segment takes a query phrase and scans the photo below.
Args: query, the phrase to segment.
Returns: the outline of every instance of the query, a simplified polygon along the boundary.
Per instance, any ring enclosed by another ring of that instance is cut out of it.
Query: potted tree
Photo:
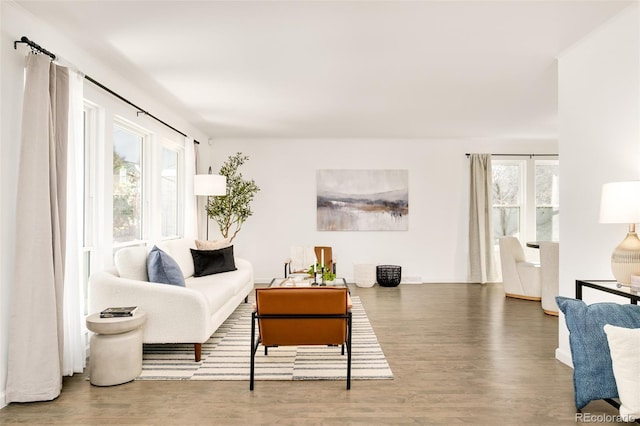
[[[229,238],[231,242],[236,236],[244,223],[252,214],[251,203],[255,195],[260,189],[253,179],[249,180],[243,178],[242,174],[239,169],[250,157],[239,152],[234,155],[229,157],[225,163],[220,168],[219,174],[225,176],[227,180],[227,184],[226,195],[211,198],[207,204],[206,210],[208,217],[214,220],[218,223],[221,234],[225,238]]]

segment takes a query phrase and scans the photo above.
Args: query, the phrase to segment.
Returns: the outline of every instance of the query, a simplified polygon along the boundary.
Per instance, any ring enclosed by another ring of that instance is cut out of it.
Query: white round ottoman
[[[142,368],[142,347],[143,327],[146,320],[146,314],[138,309],[132,317],[101,318],[99,313],[89,315],[86,320],[87,328],[94,333],[90,340],[90,384],[97,386],[110,386],[125,383],[133,380],[140,375]]]

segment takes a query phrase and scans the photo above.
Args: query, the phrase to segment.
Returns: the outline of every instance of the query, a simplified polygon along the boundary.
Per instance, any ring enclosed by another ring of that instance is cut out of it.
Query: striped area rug
[[[251,319],[252,303],[243,303],[236,310],[202,347],[202,360],[197,363],[193,361],[193,345],[182,344],[164,345],[144,345],[143,366],[142,374],[136,380],[249,380]],[[341,355],[341,347],[307,346],[269,348],[268,356],[264,356],[264,348],[260,346],[256,355],[256,380],[344,380],[346,373],[346,355]],[[382,351],[358,296],[352,298],[353,327],[352,344],[352,379],[392,379],[393,375]]]

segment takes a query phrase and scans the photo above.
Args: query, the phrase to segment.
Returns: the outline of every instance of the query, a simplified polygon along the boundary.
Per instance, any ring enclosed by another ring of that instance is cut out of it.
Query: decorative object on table
[[[375,284],[376,280],[376,265],[372,264],[355,264],[354,267],[354,281],[357,287],[371,287]]]
[[[137,309],[136,305],[129,307],[111,307],[107,308],[100,312],[100,318],[105,318],[126,317],[130,317],[134,315]]]
[[[209,203],[211,195],[212,196],[226,195],[226,177],[221,175],[213,175],[211,167],[210,166],[208,174],[199,174],[194,176],[194,194],[197,196],[207,196],[207,206]],[[209,218],[207,215],[206,223],[206,237],[209,238]]]
[[[337,264],[333,256],[332,246],[315,246],[314,250],[316,258],[320,260],[320,265],[324,267],[325,271],[335,274],[337,273]]]
[[[614,250],[611,257],[611,266],[614,277],[620,283],[629,285],[631,281],[631,275],[640,275],[640,240],[635,230],[635,224],[640,222],[640,181],[627,181],[603,184],[602,188],[600,208],[600,223],[625,223],[629,225],[627,236]]]
[[[395,287],[399,285],[401,281],[401,266],[393,265],[378,265],[376,268],[376,279],[379,285],[385,287]]]
[[[406,231],[408,227],[408,170],[317,170],[317,231]]]
[[[226,195],[210,199],[207,204],[207,215],[218,223],[220,232],[224,238],[228,238],[231,242],[239,232],[245,221],[252,215],[251,202],[256,194],[260,189],[253,179],[249,180],[244,179],[239,169],[250,157],[239,152],[234,155],[229,157],[227,161],[220,167],[219,174],[226,177]]]
[[[325,284],[328,282],[333,282],[336,278],[336,274],[330,270],[323,267],[321,263],[317,263],[311,265],[307,271],[310,276],[314,277],[314,282],[320,284]]]

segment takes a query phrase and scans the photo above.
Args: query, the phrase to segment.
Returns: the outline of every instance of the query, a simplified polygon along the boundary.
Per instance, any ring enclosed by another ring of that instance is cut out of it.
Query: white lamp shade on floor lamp
[[[222,175],[204,174],[198,174],[194,176],[194,194],[197,196],[207,196],[207,205],[210,196],[219,196],[226,195],[227,185],[226,180],[226,176]],[[209,239],[209,218],[207,214],[206,219],[206,238]]]
[[[640,240],[635,231],[635,224],[640,222],[640,181],[611,182],[603,185],[602,189],[600,209],[600,223],[625,223],[629,225],[629,231],[626,237],[615,249],[612,254],[611,261],[612,272],[617,281],[623,284],[631,284],[631,275],[640,275]]]
[[[209,174],[199,174],[194,176],[194,194],[198,196],[215,196],[226,195],[226,176]]]

